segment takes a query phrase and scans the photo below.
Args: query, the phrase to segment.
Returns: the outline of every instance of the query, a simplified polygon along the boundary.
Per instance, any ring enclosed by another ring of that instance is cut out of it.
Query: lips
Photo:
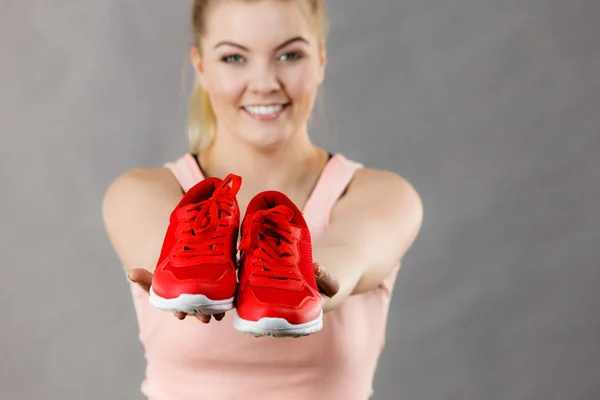
[[[285,103],[281,104],[259,105],[251,105],[242,107],[244,111],[245,111],[252,117],[259,120],[272,120],[277,118],[289,107],[290,103]]]

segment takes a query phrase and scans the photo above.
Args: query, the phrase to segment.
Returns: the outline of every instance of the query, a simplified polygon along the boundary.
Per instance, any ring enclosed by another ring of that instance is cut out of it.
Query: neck
[[[243,186],[248,192],[255,193],[266,190],[277,190],[285,192],[299,188],[310,187],[318,177],[328,158],[328,154],[323,150],[312,144],[307,134],[303,135],[295,135],[288,140],[268,147],[262,148],[232,137],[217,134],[213,145],[199,155],[201,165],[206,175],[223,178],[230,173],[243,177]]]

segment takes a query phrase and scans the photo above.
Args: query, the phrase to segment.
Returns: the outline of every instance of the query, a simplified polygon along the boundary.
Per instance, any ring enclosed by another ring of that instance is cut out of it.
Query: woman
[[[193,5],[192,22],[195,41],[190,52],[197,79],[190,117],[190,153],[162,168],[144,168],[127,172],[114,181],[105,195],[103,210],[107,233],[130,279],[147,366],[142,392],[149,398],[154,399],[366,399],[371,396],[373,376],[384,341],[390,294],[403,256],[419,233],[423,211],[418,194],[408,182],[393,172],[371,169],[313,145],[306,127],[323,77],[326,62],[324,5],[322,0],[196,0]],[[212,316],[197,314],[192,319],[181,313],[172,314],[150,306],[148,293],[171,213],[186,191],[207,177],[224,178],[235,173],[244,179],[237,196],[242,217],[253,196],[267,189],[283,192],[302,210],[311,233],[315,276],[322,295],[323,329],[318,333],[297,339],[268,337],[257,339],[237,332],[232,325],[232,312]]]

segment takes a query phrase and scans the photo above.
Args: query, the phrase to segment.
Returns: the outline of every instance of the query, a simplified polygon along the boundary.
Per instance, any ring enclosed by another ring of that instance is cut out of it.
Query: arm
[[[104,224],[110,241],[130,280],[147,292],[150,287],[154,270],[161,251],[165,233],[168,227],[170,214],[181,198],[182,194],[179,185],[169,170],[162,168],[139,169],[126,173],[115,180],[108,189],[104,197],[102,207]],[[225,314],[216,314],[212,316],[200,314],[195,314],[196,318],[204,323],[208,323],[213,316],[216,320],[221,320]],[[181,320],[187,318],[185,313],[175,313],[176,317]]]
[[[108,189],[104,197],[102,207],[103,219],[106,231],[113,248],[127,273],[135,269],[144,269],[153,273],[158,259],[164,235],[168,225],[169,214],[181,196],[179,187],[168,170],[158,168],[151,169],[137,169],[124,174],[115,180]]]
[[[338,307],[349,296],[374,289],[388,276],[399,263],[418,235],[422,220],[422,205],[419,195],[407,181],[391,172],[371,170],[358,171],[346,195],[340,199],[332,211],[330,227],[313,245],[313,258],[325,267],[328,273],[334,275],[339,285],[339,292],[332,298],[324,297],[324,312],[330,311]]]

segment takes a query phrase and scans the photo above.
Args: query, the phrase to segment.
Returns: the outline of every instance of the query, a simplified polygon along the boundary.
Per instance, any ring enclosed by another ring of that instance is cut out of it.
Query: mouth
[[[243,110],[253,118],[259,120],[263,121],[274,120],[278,118],[284,111],[288,109],[291,103],[284,103],[282,104],[258,105],[251,105],[242,107]]]

